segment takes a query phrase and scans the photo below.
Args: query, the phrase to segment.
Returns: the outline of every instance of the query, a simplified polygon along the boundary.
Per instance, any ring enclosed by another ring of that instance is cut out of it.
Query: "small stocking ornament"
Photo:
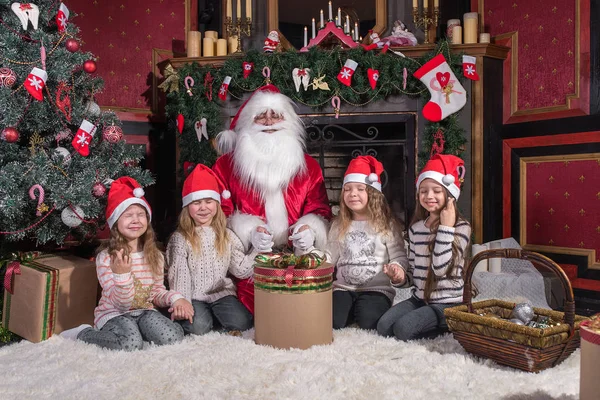
[[[466,104],[466,95],[465,90],[459,82],[442,54],[438,54],[415,72],[414,76],[422,81],[430,91],[431,97],[430,101],[425,105],[422,112],[424,117],[431,122],[437,122],[458,111]]]
[[[246,79],[249,77],[252,72],[254,68],[254,63],[250,62],[244,62],[242,63],[243,69],[243,78]]]
[[[226,76],[219,90],[218,97],[223,101],[225,101],[227,97],[228,88],[231,81],[231,77],[230,76]]]
[[[24,85],[26,89],[36,100],[41,101],[43,98],[43,91],[47,79],[47,75],[46,71],[36,67],[34,67],[26,79]]]
[[[81,124],[72,142],[72,146],[77,150],[79,154],[85,157],[89,156],[89,145],[96,131],[96,127],[90,122],[84,119]]]
[[[347,59],[344,66],[338,74],[337,79],[343,84],[350,87],[351,83],[352,77],[358,65],[358,63],[351,59]]]
[[[463,73],[466,78],[477,81],[480,79],[478,74],[476,70],[476,61],[475,57],[466,55],[463,55]]]
[[[69,16],[69,12],[68,8],[63,4],[65,3],[61,3],[56,17],[56,22],[58,27],[58,31],[62,33],[66,30],[66,28]]]
[[[369,82],[372,89],[373,90],[375,90],[379,76],[379,71],[374,69],[369,68],[367,71],[368,77]]]

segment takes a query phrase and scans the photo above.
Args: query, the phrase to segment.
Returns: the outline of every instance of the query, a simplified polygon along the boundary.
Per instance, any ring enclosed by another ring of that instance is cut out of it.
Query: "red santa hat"
[[[363,183],[372,187],[381,192],[382,189],[381,178],[384,168],[381,162],[371,156],[359,156],[351,160],[344,176],[343,185],[350,182]]]
[[[458,199],[460,194],[460,186],[463,180],[465,173],[464,161],[460,158],[453,155],[435,154],[427,163],[419,175],[416,184],[416,188],[418,189],[421,182],[426,179],[432,179],[446,188],[452,195],[456,199]]]
[[[230,196],[230,192],[226,190],[223,183],[215,174],[211,169],[202,164],[198,164],[185,180],[183,185],[182,196],[182,207],[185,207],[194,201],[209,198],[213,199],[221,203],[221,197],[227,200]]]
[[[150,205],[144,197],[145,192],[139,183],[133,178],[125,176],[112,181],[107,200],[106,212],[105,213],[107,222],[110,229],[115,224],[123,212],[132,204],[138,204],[145,208],[148,213],[150,221],[152,213]]]
[[[270,83],[254,91],[250,97],[241,105],[237,113],[232,120],[229,129],[220,132],[217,137],[217,141],[220,152],[224,154],[233,150],[237,137],[237,132],[241,129],[251,126],[255,117],[269,110],[282,114],[286,120],[290,116],[296,116],[294,103],[286,96],[280,93],[279,89]]]

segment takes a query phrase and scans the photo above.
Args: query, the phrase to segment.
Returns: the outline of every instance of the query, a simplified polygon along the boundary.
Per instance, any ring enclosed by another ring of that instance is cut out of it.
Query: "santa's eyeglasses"
[[[279,122],[280,122],[284,119],[282,114],[269,110],[258,115],[254,118],[254,122],[264,125],[268,122],[272,124]]]

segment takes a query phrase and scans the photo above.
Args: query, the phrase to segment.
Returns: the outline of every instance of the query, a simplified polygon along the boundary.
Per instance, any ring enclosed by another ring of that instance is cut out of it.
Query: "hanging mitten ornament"
[[[66,28],[69,16],[69,12],[68,8],[63,4],[65,3],[61,3],[56,17],[56,22],[58,27],[58,31],[62,33],[66,30]]]
[[[243,68],[243,78],[246,79],[247,79],[252,72],[254,68],[254,63],[250,62],[245,62],[245,60],[242,64]]]
[[[221,100],[225,101],[227,97],[228,88],[231,81],[231,77],[230,76],[226,76],[221,85],[219,91],[218,95]]]
[[[369,68],[367,71],[368,77],[369,82],[372,89],[375,90],[379,76],[379,71],[374,69]]]
[[[77,150],[79,154],[85,157],[89,156],[89,146],[97,128],[90,122],[84,119],[81,124],[75,136],[72,141],[72,146]]]
[[[415,72],[414,76],[422,81],[430,91],[431,99],[423,108],[423,115],[428,121],[437,122],[442,120],[461,109],[466,103],[466,95],[465,90],[459,82],[442,54],[438,54]]]
[[[347,86],[351,86],[351,80],[354,73],[358,65],[358,63],[351,59],[347,59],[344,66],[338,74],[337,79],[343,84]]]
[[[33,97],[39,101],[43,100],[43,91],[47,79],[47,75],[46,71],[36,67],[34,67],[26,79],[24,85],[26,89]]]
[[[472,56],[464,55],[463,56],[463,73],[466,78],[477,81],[479,80],[479,76],[476,70],[476,58]]]

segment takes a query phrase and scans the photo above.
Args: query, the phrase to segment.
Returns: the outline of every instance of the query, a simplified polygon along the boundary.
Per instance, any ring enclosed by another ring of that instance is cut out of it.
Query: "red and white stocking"
[[[478,74],[476,70],[476,58],[472,56],[464,55],[463,56],[463,73],[466,78],[477,81],[480,79]]]
[[[369,68],[367,71],[368,77],[369,82],[372,89],[373,90],[375,90],[379,76],[379,72],[380,71]]]
[[[62,33],[66,30],[66,28],[69,16],[69,12],[68,8],[63,4],[65,3],[61,3],[56,17],[56,22],[58,27],[58,31]]]
[[[87,157],[89,154],[89,146],[97,128],[90,122],[84,119],[81,124],[75,136],[72,141],[72,146],[78,151],[81,156]]]
[[[221,86],[220,87],[218,95],[221,100],[225,101],[227,97],[228,89],[231,80],[231,76],[226,76],[223,81]]]
[[[243,78],[246,79],[247,79],[252,72],[254,68],[254,63],[250,62],[245,62],[245,60],[242,64],[243,68]]]
[[[43,100],[43,91],[47,78],[47,74],[44,70],[34,67],[26,79],[24,83],[25,88],[33,97],[39,101]]]
[[[442,54],[439,54],[425,64],[414,73],[414,76],[422,81],[430,91],[431,99],[423,108],[423,115],[428,121],[437,122],[458,111],[466,104],[466,92],[452,71]]]
[[[351,86],[352,77],[358,65],[358,63],[351,59],[347,59],[344,66],[338,74],[337,79],[343,84],[347,86]]]

